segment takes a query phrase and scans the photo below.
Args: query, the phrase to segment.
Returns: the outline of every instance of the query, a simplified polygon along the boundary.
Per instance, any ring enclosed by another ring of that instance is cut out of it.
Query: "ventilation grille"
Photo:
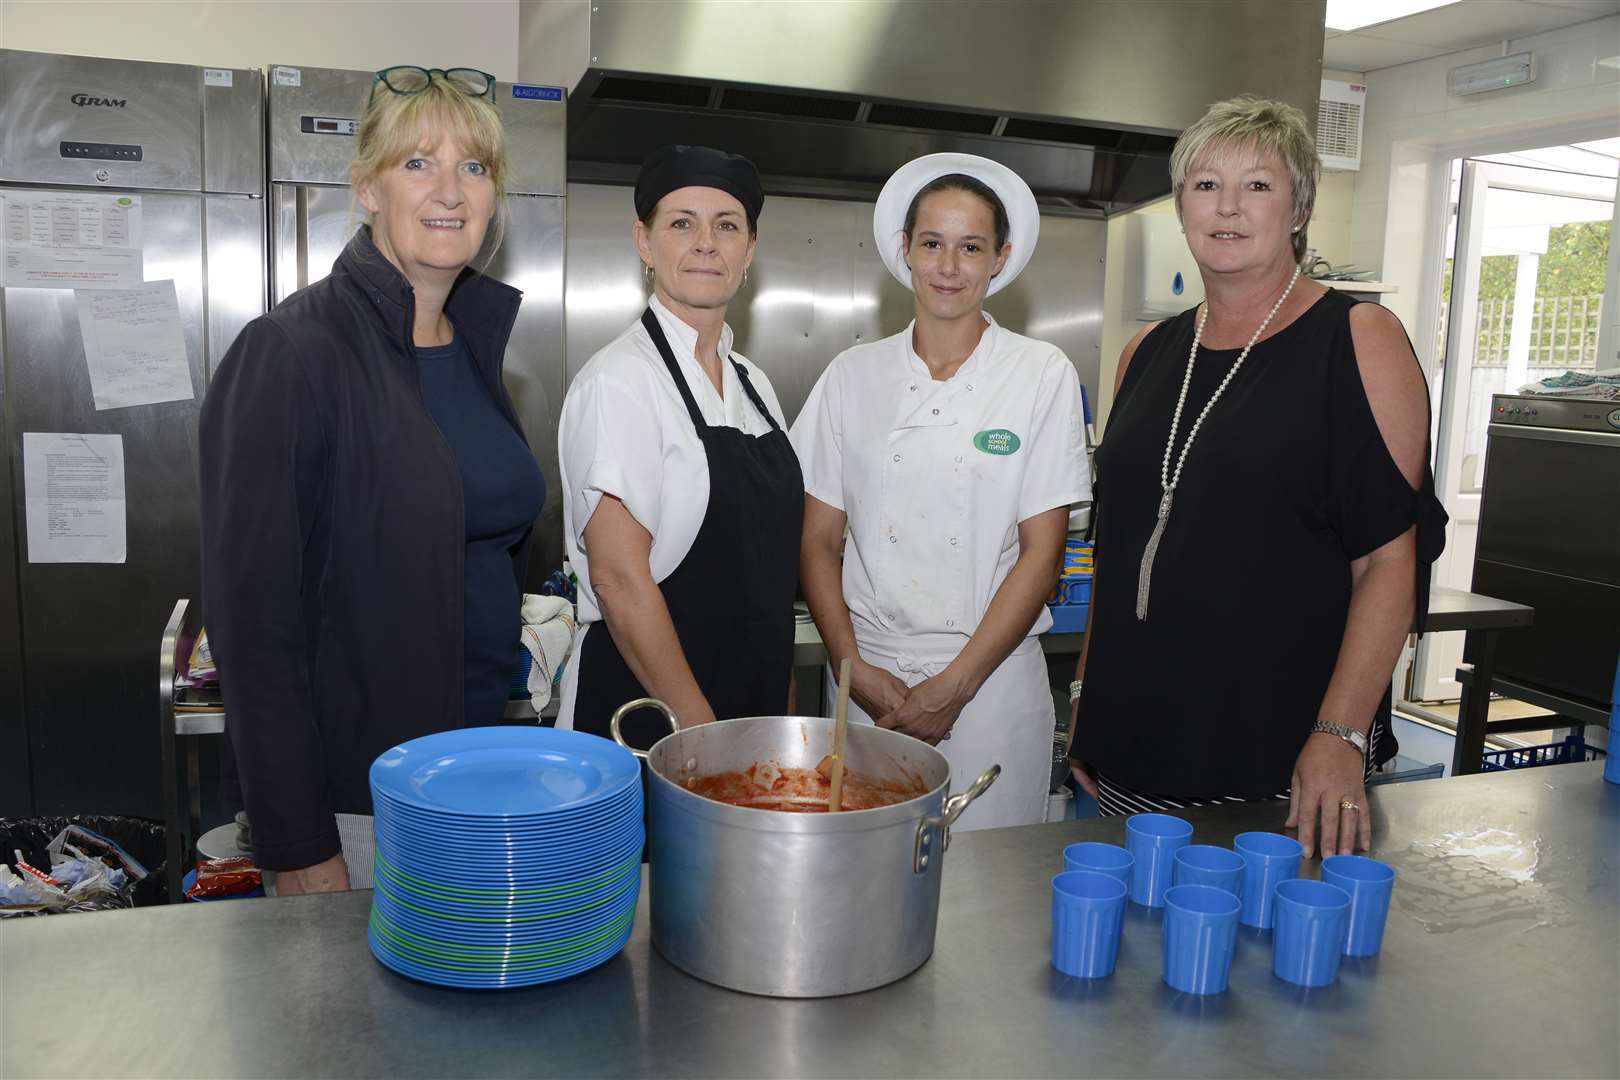
[[[1353,171],[1359,170],[1364,120],[1365,88],[1359,85],[1323,79],[1319,102],[1315,139],[1318,152],[1326,169]]]

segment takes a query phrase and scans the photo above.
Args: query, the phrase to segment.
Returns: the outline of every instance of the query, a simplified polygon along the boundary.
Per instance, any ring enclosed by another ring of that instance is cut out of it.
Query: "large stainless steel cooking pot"
[[[652,941],[669,962],[706,981],[750,993],[790,997],[820,997],[864,991],[899,979],[924,964],[933,950],[943,859],[952,822],[1000,775],[994,764],[966,790],[947,798],[951,772],[946,758],[927,744],[894,731],[856,724],[847,732],[846,767],[879,779],[921,778],[928,793],[892,806],[835,814],[778,812],[719,803],[684,789],[687,778],[747,769],[758,761],[811,770],[831,750],[833,720],[816,717],[774,716],[733,719],[682,729],[666,704],[642,698],[622,706],[611,720],[618,741],[622,717],[642,707],[659,710],[674,730],[644,753],[650,771],[649,830]]]

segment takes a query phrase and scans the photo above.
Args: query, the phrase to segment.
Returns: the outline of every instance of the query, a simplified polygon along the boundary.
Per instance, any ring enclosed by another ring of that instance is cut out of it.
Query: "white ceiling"
[[[1437,8],[1352,31],[1325,30],[1323,67],[1352,72],[1364,72],[1411,62],[1577,24],[1620,12],[1620,0],[1461,0]]]

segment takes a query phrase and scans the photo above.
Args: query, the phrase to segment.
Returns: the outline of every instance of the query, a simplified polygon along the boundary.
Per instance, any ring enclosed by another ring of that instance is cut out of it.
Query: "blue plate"
[[[463,968],[485,972],[490,969],[519,964],[532,967],[559,966],[590,957],[624,934],[634,919],[636,905],[629,905],[619,909],[596,925],[565,938],[531,943],[503,942],[448,942],[416,930],[376,908],[372,910],[369,926],[387,941],[389,951],[419,966],[433,968]]]
[[[474,829],[428,821],[386,805],[380,800],[373,800],[373,817],[377,828],[448,840],[472,847],[495,844],[555,844],[561,840],[579,840],[600,832],[610,832],[642,818],[642,799],[633,798],[588,818],[566,819],[538,826],[514,826]]]
[[[556,829],[567,824],[583,824],[620,811],[633,802],[639,805],[641,794],[640,783],[632,783],[586,805],[533,814],[508,815],[455,814],[428,810],[402,802],[377,786],[372,784],[373,803],[378,810],[433,826],[480,832],[510,829]]]
[[[530,861],[615,846],[643,827],[641,816],[633,813],[618,821],[560,836],[540,837],[509,836],[473,839],[378,818],[374,824],[374,837],[380,845],[400,844],[417,849],[432,860],[452,852],[464,857],[476,857],[506,861],[517,860]]]
[[[514,966],[498,973],[482,974],[423,966],[412,961],[390,947],[385,939],[380,938],[375,930],[368,929],[368,943],[375,958],[384,966],[406,977],[432,985],[473,989],[498,989],[531,986],[558,981],[589,971],[609,961],[622,950],[630,935],[633,919],[623,931],[597,951],[575,962],[556,966],[534,968]]]
[[[369,769],[371,786],[393,801],[430,812],[501,817],[550,814],[562,810],[585,807],[622,791],[627,784],[639,784],[640,765],[628,750],[600,737],[554,728],[505,726],[457,729],[410,740],[381,754]]]
[[[458,947],[500,947],[504,949],[556,949],[565,954],[576,954],[596,944],[605,926],[615,925],[626,912],[632,912],[640,901],[637,891],[630,891],[608,904],[578,915],[537,925],[488,926],[474,929],[464,923],[453,923],[422,915],[378,895],[371,906],[378,917],[394,926],[447,949]]]
[[[639,859],[632,859],[608,871],[574,883],[540,889],[529,888],[479,894],[441,889],[415,882],[382,864],[377,865],[378,888],[386,888],[395,900],[412,904],[426,911],[444,915],[536,915],[587,908],[620,895],[632,876],[639,878],[641,867]]]

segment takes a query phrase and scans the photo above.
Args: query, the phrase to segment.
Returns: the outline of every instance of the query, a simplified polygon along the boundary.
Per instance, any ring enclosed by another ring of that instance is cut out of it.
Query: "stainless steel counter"
[[[382,969],[365,950],[366,892],[38,918],[0,923],[0,1076],[469,1076],[498,1075],[711,1076],[1620,1076],[1620,787],[1603,783],[1597,765],[1575,765],[1376,788],[1371,796],[1379,818],[1374,851],[1400,872],[1382,955],[1346,965],[1336,986],[1308,992],[1272,978],[1268,936],[1244,930],[1228,994],[1204,1000],[1173,993],[1159,981],[1159,924],[1147,911],[1130,908],[1116,976],[1093,983],[1061,977],[1049,967],[1049,881],[1065,844],[1083,838],[1119,840],[1123,820],[1092,820],[959,835],[947,858],[936,953],[917,973],[889,987],[846,998],[803,1002],[749,997],[691,980],[650,950],[644,902],[629,947],[604,968],[561,984],[516,992],[459,992],[415,984]],[[1192,813],[1198,840],[1225,843],[1239,830],[1280,826],[1283,808],[1269,804]]]

